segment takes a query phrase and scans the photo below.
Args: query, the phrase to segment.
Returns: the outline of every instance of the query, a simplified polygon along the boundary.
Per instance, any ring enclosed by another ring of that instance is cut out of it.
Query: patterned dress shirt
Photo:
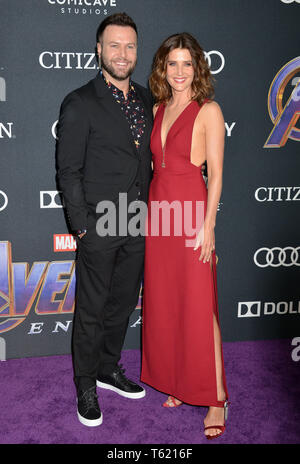
[[[130,79],[129,86],[129,91],[125,99],[123,91],[119,89],[106,79],[101,70],[100,69],[100,74],[101,74],[106,84],[111,90],[114,97],[121,107],[129,124],[132,134],[135,145],[138,151],[140,147],[141,142],[145,129],[145,114],[143,104],[139,98],[137,94],[134,85]]]

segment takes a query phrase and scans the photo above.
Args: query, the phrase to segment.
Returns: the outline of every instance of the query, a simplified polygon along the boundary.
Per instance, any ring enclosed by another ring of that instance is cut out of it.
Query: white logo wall
[[[31,19],[31,28],[15,28],[16,20],[29,12],[25,0],[14,0],[15,8],[8,9],[0,19],[0,26],[4,37],[9,37],[14,29],[14,43],[26,43],[22,56],[15,48],[3,49],[0,73],[0,142],[1,148],[0,207],[2,240],[10,242],[13,257],[9,270],[24,268],[24,281],[13,294],[22,302],[31,285],[25,283],[34,276],[33,263],[46,261],[55,268],[64,268],[64,264],[75,258],[75,247],[67,225],[59,187],[55,179],[55,155],[56,129],[60,104],[69,92],[83,85],[97,74],[97,65],[94,53],[96,27],[107,15],[127,9],[137,23],[140,32],[139,61],[135,76],[138,83],[146,85],[154,53],[163,39],[180,29],[192,33],[206,50],[205,55],[215,80],[216,100],[222,108],[226,130],[223,187],[216,227],[216,243],[220,315],[224,340],[249,340],[257,338],[291,338],[300,335],[295,331],[299,320],[299,297],[297,273],[299,268],[298,225],[298,204],[300,193],[298,174],[300,170],[299,143],[289,139],[284,147],[274,150],[262,147],[274,125],[268,114],[268,90],[279,69],[292,58],[291,44],[297,43],[299,2],[274,1],[271,9],[261,9],[261,1],[241,2],[216,0],[217,15],[210,2],[185,2],[174,0],[170,7],[160,0],[144,1],[141,9],[141,0],[108,1],[80,0],[40,0]],[[43,319],[38,319],[33,304],[24,322],[1,334],[8,306],[3,309],[1,296],[5,295],[5,304],[10,304],[7,295],[0,287],[0,336],[5,338],[8,357],[69,353],[71,329],[71,310],[66,321],[58,310],[55,315],[47,301],[65,298],[64,293],[55,292],[69,276],[57,274],[57,278],[42,283],[45,298]],[[131,318],[125,348],[138,348],[142,316],[137,309]],[[286,86],[283,103],[300,78],[298,72]],[[273,34],[272,24],[279,19],[284,35]],[[44,32],[37,42],[35,33],[37,27]],[[259,25],[253,34],[253,24],[258,24],[257,11],[260,11]],[[54,237],[60,242],[55,248]],[[0,259],[0,272],[4,261]]]

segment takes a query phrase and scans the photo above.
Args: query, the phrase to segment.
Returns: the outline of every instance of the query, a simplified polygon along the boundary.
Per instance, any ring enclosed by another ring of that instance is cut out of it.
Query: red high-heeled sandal
[[[229,403],[228,400],[225,400],[224,405],[224,425],[218,425],[208,426],[204,428],[204,430],[215,429],[220,430],[220,433],[218,433],[214,435],[206,435],[205,433],[206,438],[209,440],[220,437],[225,431],[225,421],[227,420],[228,416],[228,407]]]
[[[166,401],[164,402],[162,406],[165,407],[171,408],[180,406],[182,403],[183,402],[179,402],[181,403],[179,404],[176,403],[176,398],[175,397],[170,395]],[[169,403],[173,404],[172,405],[171,407]],[[177,400],[177,401],[181,401],[180,400]]]

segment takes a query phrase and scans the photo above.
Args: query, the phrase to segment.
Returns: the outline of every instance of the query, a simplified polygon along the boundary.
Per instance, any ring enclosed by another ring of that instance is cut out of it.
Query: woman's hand
[[[200,231],[197,237],[196,242],[194,249],[195,250],[197,250],[201,245],[201,251],[199,259],[200,261],[203,260],[203,263],[209,262],[213,251],[214,251],[215,247],[215,238],[214,227],[213,227],[209,225],[204,222],[204,224],[200,230]]]

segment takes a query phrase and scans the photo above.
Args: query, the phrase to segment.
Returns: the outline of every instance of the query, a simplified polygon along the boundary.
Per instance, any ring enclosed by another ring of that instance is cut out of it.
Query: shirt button
[[[134,184],[137,186],[141,185],[140,184],[138,181]]]

